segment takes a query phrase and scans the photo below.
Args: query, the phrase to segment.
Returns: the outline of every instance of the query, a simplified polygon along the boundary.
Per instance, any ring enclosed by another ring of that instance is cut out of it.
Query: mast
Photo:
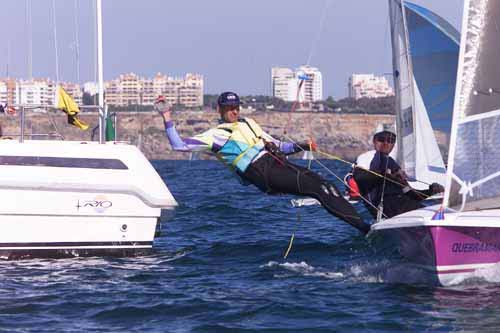
[[[96,0],[96,7],[97,29],[97,62],[98,84],[99,123],[99,142],[102,143],[104,142],[104,134],[105,124],[106,112],[104,104],[104,93],[103,70],[103,56],[102,33],[102,0]]]
[[[409,46],[409,41],[403,1],[397,0],[389,0],[389,12],[391,23],[392,53],[393,57],[393,77],[396,96],[396,127],[399,144],[398,144],[397,159],[403,169],[411,177],[415,177],[415,163],[416,159],[415,142],[415,104],[412,68]]]

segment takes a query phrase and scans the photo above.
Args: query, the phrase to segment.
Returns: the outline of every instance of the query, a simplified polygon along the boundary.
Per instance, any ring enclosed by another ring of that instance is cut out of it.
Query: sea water
[[[162,221],[162,234],[155,241],[155,252],[149,256],[130,258],[80,258],[57,260],[0,261],[0,332],[284,332],[489,331],[497,330],[500,325],[500,266],[479,273],[474,278],[447,288],[430,285],[424,272],[389,253],[381,253],[353,228],[329,215],[319,206],[292,208],[290,196],[267,196],[252,187],[242,187],[231,173],[214,161],[155,161],[154,165],[180,204],[173,218]],[[330,160],[326,165],[340,177],[348,169]],[[333,182],[339,182],[330,173],[317,167],[314,168]],[[293,233],[295,237],[289,256],[283,259]],[[368,214],[361,203],[355,206],[368,219]]]

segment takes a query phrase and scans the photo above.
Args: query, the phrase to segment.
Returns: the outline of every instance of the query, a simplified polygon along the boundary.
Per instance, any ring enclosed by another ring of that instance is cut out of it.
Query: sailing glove
[[[429,191],[433,194],[435,194],[444,192],[444,187],[441,185],[437,183],[432,183],[429,187]]]
[[[154,105],[154,110],[161,114],[164,112],[169,110],[170,109],[170,105],[167,102],[166,98],[164,96],[160,96],[155,100]]]

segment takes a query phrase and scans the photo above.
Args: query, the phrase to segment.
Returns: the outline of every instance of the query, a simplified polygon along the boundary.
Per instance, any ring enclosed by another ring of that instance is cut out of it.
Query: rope
[[[344,183],[343,178],[340,177],[329,168],[320,161],[316,159],[314,161],[330,174],[332,175],[345,185],[345,186],[351,190],[353,190],[349,185]],[[371,203],[371,201],[360,194],[360,198],[370,206],[376,210],[378,211],[378,207],[377,207]],[[353,163],[344,160],[340,158],[330,154],[331,158],[350,164],[353,167],[357,166]],[[293,143],[295,143],[291,138],[287,137],[286,138],[286,139]],[[304,150],[299,145],[299,147],[303,152]],[[374,173],[373,171],[367,170],[368,171],[372,173]],[[321,154],[320,150],[315,152],[320,152]],[[386,217],[388,216],[383,215]]]
[[[297,107],[297,105],[300,105],[300,91],[305,80],[303,79],[302,78],[299,82],[297,90],[296,98],[292,105],[291,109],[288,116],[287,122],[283,129],[283,136],[286,136],[288,128],[289,128],[291,121],[292,117],[292,113],[294,112]]]
[[[387,177],[374,171],[364,168],[355,164],[355,163],[344,160],[339,157],[327,153],[319,150],[315,151],[320,154],[330,158],[350,165],[354,168],[357,168],[363,170],[381,178],[385,178],[390,182],[403,188],[407,186],[406,184],[403,184],[397,181]],[[413,189],[411,190],[422,196],[427,198],[431,196],[429,196],[417,190]],[[430,185],[430,184],[420,181],[416,180],[414,181],[420,182],[424,184]]]
[[[406,187],[407,185],[400,183],[396,181],[371,170],[363,168],[359,166],[354,163],[347,161],[337,156],[318,150],[316,152],[320,154],[328,157],[335,160],[348,164],[352,167],[361,169],[372,174],[376,176],[381,177],[390,182],[402,187]],[[315,162],[319,164],[325,170],[336,178],[341,182],[348,188],[352,190],[352,189],[349,185],[344,183],[342,178],[336,174],[319,160],[315,159]],[[369,200],[360,194],[361,199],[373,208],[378,212],[380,212],[379,208],[377,207]],[[412,190],[422,196],[428,198],[429,196],[417,190]],[[286,139],[293,143],[296,143],[290,137],[286,136]],[[382,216],[387,217],[382,211]],[[299,146],[302,151],[305,150]]]
[[[386,157],[386,164],[384,170],[384,175],[382,189],[381,200],[379,204],[379,210],[377,216],[377,221],[378,223],[381,219],[383,214],[383,206],[385,190],[386,183],[387,177],[387,170],[389,159],[389,157]]]
[[[288,259],[287,258],[292,248],[298,223],[300,222],[300,215],[297,211],[297,223],[293,231],[290,239],[289,244],[286,251],[285,250],[284,259]]]
[[[340,177],[336,174],[319,160],[315,160],[315,162],[319,164],[319,165],[345,185],[347,187],[351,190],[353,189],[349,186],[350,185],[344,183],[342,178]],[[360,194],[360,198],[370,206],[376,210],[378,212],[379,210],[371,201]],[[387,216],[382,213],[382,215],[387,218]]]

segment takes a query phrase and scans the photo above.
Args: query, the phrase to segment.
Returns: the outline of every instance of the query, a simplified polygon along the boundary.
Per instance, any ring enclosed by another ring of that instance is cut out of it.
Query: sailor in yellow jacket
[[[363,233],[368,233],[370,225],[364,223],[356,211],[343,197],[337,188],[314,172],[310,170],[289,162],[286,156],[303,150],[316,149],[309,143],[296,144],[277,140],[265,132],[261,128],[252,118],[240,118],[240,101],[238,95],[232,92],[225,92],[218,97],[218,108],[221,118],[221,123],[216,127],[202,133],[189,138],[181,138],[176,130],[171,117],[171,109],[167,104],[165,99],[161,96],[155,101],[155,107],[163,118],[167,136],[173,149],[180,151],[203,151],[213,153],[219,160],[232,169],[244,185],[252,184],[264,192],[270,194],[289,194],[307,196],[317,199],[328,212],[355,227]]]

